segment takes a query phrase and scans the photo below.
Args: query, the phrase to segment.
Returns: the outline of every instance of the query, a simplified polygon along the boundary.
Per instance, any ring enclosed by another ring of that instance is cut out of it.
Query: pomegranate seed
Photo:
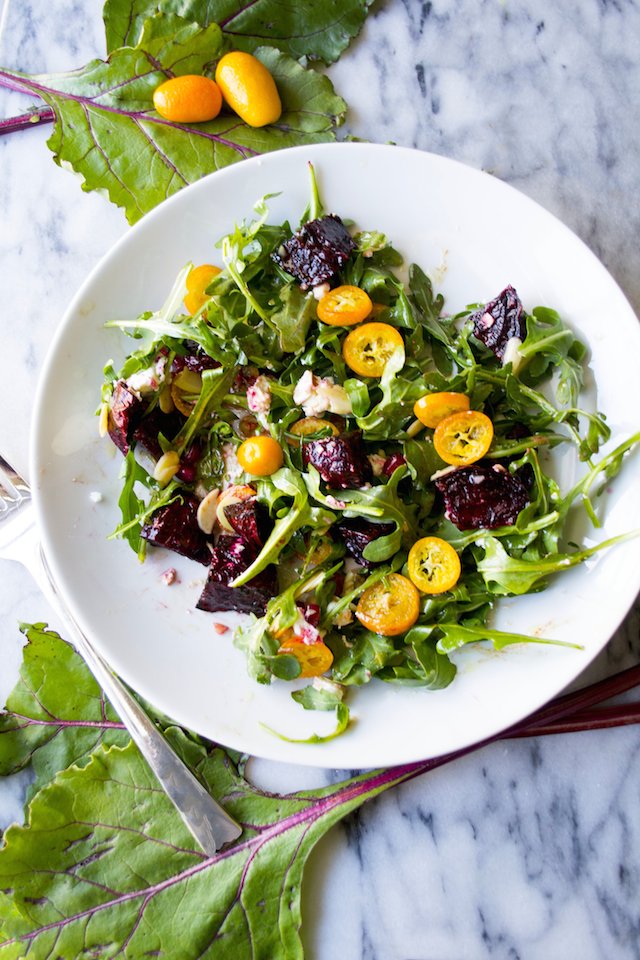
[[[186,483],[193,483],[196,478],[196,467],[189,464],[182,464],[177,474],[178,479],[179,479]]]

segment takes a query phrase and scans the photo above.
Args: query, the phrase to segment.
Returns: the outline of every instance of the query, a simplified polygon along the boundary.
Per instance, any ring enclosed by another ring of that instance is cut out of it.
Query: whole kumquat
[[[179,123],[205,122],[214,119],[220,111],[222,104],[222,93],[214,80],[200,75],[184,75],[172,78],[159,85],[154,92],[153,99],[155,110],[165,119]]]
[[[233,51],[222,57],[217,66],[215,76],[216,81],[228,106],[241,117],[244,122],[253,127],[261,127],[277,121],[282,114],[282,105],[274,79],[267,68],[255,57],[242,51]]]
[[[284,460],[282,448],[276,440],[267,435],[251,437],[241,443],[237,452],[237,459],[244,471],[255,476],[268,476],[274,473],[282,467]]]
[[[371,312],[373,304],[367,293],[359,287],[350,285],[342,285],[331,290],[319,300],[317,308],[318,318],[323,322],[330,325],[340,325],[349,326],[362,322]]]
[[[209,298],[205,291],[212,281],[221,271],[219,267],[211,264],[203,264],[196,267],[192,268],[187,277],[186,284],[187,293],[184,299],[184,303],[188,312],[193,315],[201,309]]]

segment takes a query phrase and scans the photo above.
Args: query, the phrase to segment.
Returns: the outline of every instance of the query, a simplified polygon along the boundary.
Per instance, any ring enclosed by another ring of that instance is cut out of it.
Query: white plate
[[[253,204],[262,194],[282,192],[270,202],[270,222],[297,221],[309,197],[306,161],[314,161],[326,207],[364,228],[383,230],[407,259],[421,264],[445,295],[448,311],[495,296],[508,282],[515,286],[528,310],[539,304],[555,307],[589,344],[598,408],[607,411],[616,443],[640,426],[640,327],[626,299],[602,265],[566,227],[529,199],[494,178],[439,156],[390,146],[341,144],[297,148],[246,161],[203,179],[160,206],[133,228],[98,265],[71,303],[53,345],[40,384],[33,437],[32,475],[46,551],[59,586],[84,630],[128,683],[175,720],[222,744],[262,757],[327,767],[360,768],[419,760],[462,748],[506,728],[544,703],[576,677],[605,645],[633,601],[639,586],[640,540],[625,544],[567,573],[543,593],[500,603],[495,623],[499,628],[583,643],[584,651],[523,644],[496,655],[483,644],[456,654],[459,674],[451,687],[439,693],[395,687],[376,681],[349,694],[354,722],[347,734],[324,745],[292,745],[276,739],[260,726],[261,721],[294,737],[330,729],[332,715],[306,712],[290,699],[291,686],[279,681],[266,688],[248,679],[243,655],[233,647],[231,633],[216,635],[213,621],[234,619],[194,610],[205,575],[203,566],[154,549],[142,566],[125,543],[105,539],[116,524],[120,457],[109,442],[98,440],[95,414],[105,360],[122,358],[133,342],[102,325],[109,319],[131,317],[160,305],[184,262],[215,262],[219,255],[213,244],[240,219],[251,217]],[[589,544],[640,525],[636,461],[631,460],[607,496],[603,529],[594,532],[578,513],[572,535]],[[573,482],[576,466],[565,456],[558,467],[564,488]],[[168,566],[176,566],[181,582],[167,588],[159,577]],[[92,503],[91,491],[100,491],[104,501]]]

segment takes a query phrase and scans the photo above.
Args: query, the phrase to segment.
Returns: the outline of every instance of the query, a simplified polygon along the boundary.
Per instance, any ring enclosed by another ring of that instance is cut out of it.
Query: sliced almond
[[[198,525],[203,532],[208,535],[212,533],[216,519],[216,510],[219,498],[219,491],[216,488],[208,493],[201,501],[197,510],[197,521]]]
[[[229,487],[221,493],[218,499],[216,509],[216,515],[218,522],[222,528],[233,533],[233,529],[225,515],[225,508],[239,502],[255,497],[256,491],[251,485],[234,485]]]

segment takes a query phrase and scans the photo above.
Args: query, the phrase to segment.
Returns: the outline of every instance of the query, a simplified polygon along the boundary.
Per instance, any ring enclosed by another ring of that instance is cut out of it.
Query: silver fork
[[[67,634],[102,688],[158,780],[205,854],[212,857],[220,847],[240,836],[242,829],[213,799],[178,757],[164,737],[78,626],[55,585],[39,540],[29,485],[0,455],[0,558],[20,562],[27,568],[47,599],[64,621]]]

